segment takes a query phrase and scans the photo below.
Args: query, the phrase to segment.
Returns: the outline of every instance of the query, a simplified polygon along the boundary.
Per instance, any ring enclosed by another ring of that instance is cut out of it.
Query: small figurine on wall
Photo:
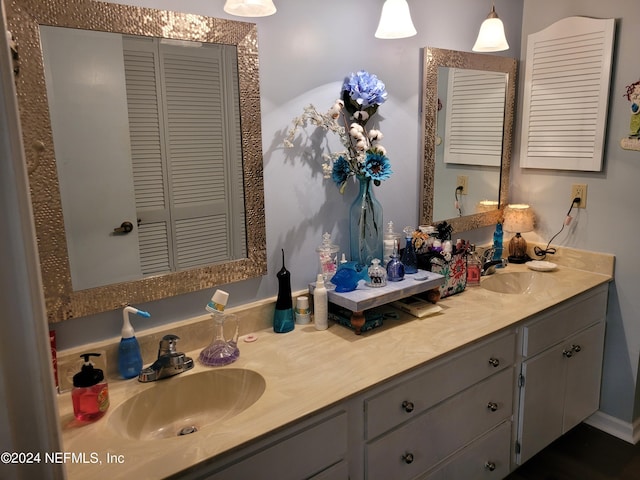
[[[626,87],[626,94],[624,95],[631,103],[630,110],[631,108],[630,130],[629,137],[621,139],[621,147],[630,150],[640,150],[640,79]]]

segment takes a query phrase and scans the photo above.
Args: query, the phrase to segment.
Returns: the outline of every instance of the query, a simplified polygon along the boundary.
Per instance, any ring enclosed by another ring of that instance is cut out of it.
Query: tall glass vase
[[[375,197],[373,189],[373,182],[370,178],[358,176],[359,184],[359,193],[350,208],[350,245],[351,261],[357,262],[359,266],[368,267],[374,258],[383,259],[383,210],[381,205]]]

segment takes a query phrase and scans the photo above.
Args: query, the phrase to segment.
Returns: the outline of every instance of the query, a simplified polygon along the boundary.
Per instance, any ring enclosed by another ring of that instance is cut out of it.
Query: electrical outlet
[[[457,181],[456,188],[461,186],[462,188],[461,194],[466,195],[468,194],[468,176],[464,175],[458,175],[457,177]]]
[[[580,203],[574,204],[578,208],[586,208],[587,202],[587,184],[573,184],[571,192],[571,201],[576,198],[580,198]]]

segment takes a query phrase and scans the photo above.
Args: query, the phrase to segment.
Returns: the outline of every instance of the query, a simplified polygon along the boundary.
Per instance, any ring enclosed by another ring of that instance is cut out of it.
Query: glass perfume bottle
[[[389,261],[386,268],[388,281],[400,281],[404,279],[405,271],[404,265],[403,265],[398,256],[397,250],[398,246],[396,241],[396,245]]]
[[[237,318],[235,314],[228,314],[224,313],[229,294],[221,290],[216,290],[211,300],[206,306],[206,310],[210,312],[213,318],[214,324],[214,337],[211,343],[200,352],[199,359],[202,364],[208,366],[221,366],[230,364],[237,360],[240,354],[237,344],[238,340],[239,326]],[[225,338],[225,333],[224,328],[225,324],[233,324],[234,333],[229,339]]]
[[[476,251],[476,246],[472,243],[467,259],[467,286],[479,286],[480,284],[481,272],[482,264],[480,259]]]
[[[320,265],[320,272],[323,276],[325,286],[329,291],[331,284],[329,283],[335,274],[337,270],[337,266],[339,246],[335,245],[331,243],[331,236],[328,232],[323,234],[322,238],[323,238],[321,245],[316,248],[316,252],[318,253]]]
[[[413,274],[418,272],[417,264],[417,258],[413,242],[412,240],[414,229],[412,226],[406,226],[403,230],[405,237],[405,248],[401,260],[404,266],[404,270],[406,274]]]
[[[368,269],[368,273],[370,281],[365,284],[370,287],[384,287],[387,283],[387,273],[385,269],[380,265],[380,259],[372,259],[372,265]]]
[[[388,263],[393,253],[396,242],[400,240],[400,235],[393,230],[393,222],[389,220],[383,239],[383,257],[382,262],[385,266]]]

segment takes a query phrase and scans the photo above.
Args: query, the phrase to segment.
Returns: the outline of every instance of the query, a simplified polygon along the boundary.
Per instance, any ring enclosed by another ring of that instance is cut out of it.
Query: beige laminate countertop
[[[260,373],[266,380],[266,390],[260,399],[243,413],[191,435],[158,440],[140,441],[124,438],[112,427],[111,414],[126,399],[143,390],[155,388],[156,383],[142,384],[134,380],[110,383],[111,406],[104,417],[95,423],[80,427],[74,426],[70,393],[59,395],[64,451],[74,453],[86,452],[87,459],[98,458],[99,464],[66,462],[69,479],[90,478],[94,480],[114,478],[159,479],[178,472],[219,454],[226,452],[364,391],[382,382],[513,325],[558,303],[611,280],[613,275],[560,266],[555,271],[542,273],[554,278],[556,287],[544,295],[518,295],[494,293],[481,287],[468,287],[463,293],[441,300],[442,312],[422,320],[407,316],[397,320],[385,320],[385,326],[357,336],[351,330],[331,322],[328,330],[316,331],[313,325],[297,325],[293,332],[278,335],[269,330],[259,331],[257,342],[239,344],[241,354],[238,361],[226,368],[246,368]],[[528,271],[524,265],[510,265],[494,275],[516,271]],[[124,463],[106,463],[107,454],[120,455]],[[196,362],[196,367],[181,376],[192,375],[207,368]],[[199,356],[199,350],[187,353],[195,359]]]

